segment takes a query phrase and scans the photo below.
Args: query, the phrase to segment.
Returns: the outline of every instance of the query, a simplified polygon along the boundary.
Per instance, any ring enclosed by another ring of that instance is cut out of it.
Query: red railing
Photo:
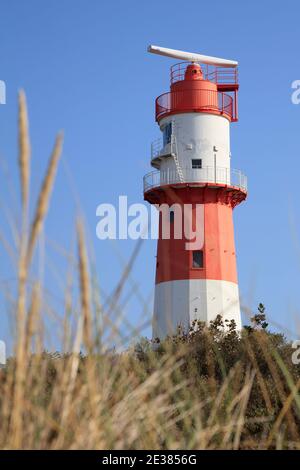
[[[238,69],[233,67],[226,68],[224,67],[214,66],[206,64],[201,64],[200,63],[204,79],[220,85],[238,85]],[[171,68],[170,77],[171,85],[179,81],[184,80],[185,76],[186,68],[193,63],[190,62],[183,62],[175,64]]]
[[[199,89],[201,90],[187,90],[170,92],[160,95],[156,100],[156,122],[166,115],[185,112],[211,112],[215,114],[223,114],[231,120],[235,121],[235,107],[233,103],[233,99],[231,96],[224,93],[213,90]]]

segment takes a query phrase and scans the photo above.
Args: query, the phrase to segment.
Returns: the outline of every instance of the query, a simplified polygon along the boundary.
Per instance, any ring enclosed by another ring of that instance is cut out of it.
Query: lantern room
[[[170,91],[159,96],[156,100],[156,122],[169,115],[181,113],[202,112],[224,116],[231,122],[236,122],[238,118],[237,93],[239,88],[237,68],[213,66],[206,64],[200,64],[196,62],[185,62],[176,64],[171,67],[170,78]]]

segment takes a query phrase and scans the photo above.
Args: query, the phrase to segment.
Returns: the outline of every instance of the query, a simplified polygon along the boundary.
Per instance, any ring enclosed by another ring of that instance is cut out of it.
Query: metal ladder
[[[171,153],[174,159],[175,163],[180,182],[183,183],[184,181],[184,176],[179,162],[178,155],[178,150],[176,138],[174,134],[172,134],[171,137]],[[175,150],[173,153],[173,145],[174,143]],[[173,122],[172,125],[172,129],[174,125],[174,123]]]

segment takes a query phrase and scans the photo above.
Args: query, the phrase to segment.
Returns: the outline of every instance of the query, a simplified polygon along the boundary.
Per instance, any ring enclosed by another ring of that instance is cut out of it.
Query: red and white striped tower
[[[160,222],[157,252],[156,277],[153,322],[153,338],[162,338],[175,332],[179,324],[186,330],[194,319],[210,322],[220,313],[224,319],[234,319],[239,330],[241,326],[240,308],[233,223],[233,208],[245,199],[247,194],[247,178],[239,171],[230,169],[230,123],[237,121],[237,96],[238,86],[236,62],[151,46],[147,50],[159,54],[189,60],[171,67],[171,90],[156,98],[156,120],[163,135],[162,145],[153,144],[151,163],[155,170],[144,177],[144,199],[153,204],[167,204],[170,212],[171,237],[167,238],[162,237],[162,214],[160,214]],[[187,237],[175,238],[172,228],[176,214],[175,203],[181,207],[188,204],[192,209],[192,227],[204,232],[204,244],[194,249],[186,249]],[[201,204],[202,213],[195,208]]]

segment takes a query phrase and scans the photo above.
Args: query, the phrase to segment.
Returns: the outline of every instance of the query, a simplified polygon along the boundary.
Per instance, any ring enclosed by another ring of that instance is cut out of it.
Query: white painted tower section
[[[191,279],[187,280],[178,280],[159,283],[155,287],[153,326],[153,338],[161,338],[176,333],[177,326],[181,325],[186,332],[193,320],[199,320],[208,323],[216,318],[217,315],[221,315],[224,320],[234,320],[237,326],[237,330],[241,330],[241,323],[239,293],[238,284],[231,282],[219,280],[197,279]]]
[[[230,125],[229,120],[225,117],[206,113],[184,113],[163,118],[160,122],[160,129],[163,133],[166,127],[171,124],[172,132],[172,142],[163,147],[163,153],[177,153],[178,159],[185,181],[207,181],[207,179],[216,182],[230,184]],[[169,172],[176,171],[176,164],[174,159],[171,155],[170,158],[162,158],[159,168],[164,177]],[[200,159],[202,168],[198,170],[192,168],[192,159]]]

